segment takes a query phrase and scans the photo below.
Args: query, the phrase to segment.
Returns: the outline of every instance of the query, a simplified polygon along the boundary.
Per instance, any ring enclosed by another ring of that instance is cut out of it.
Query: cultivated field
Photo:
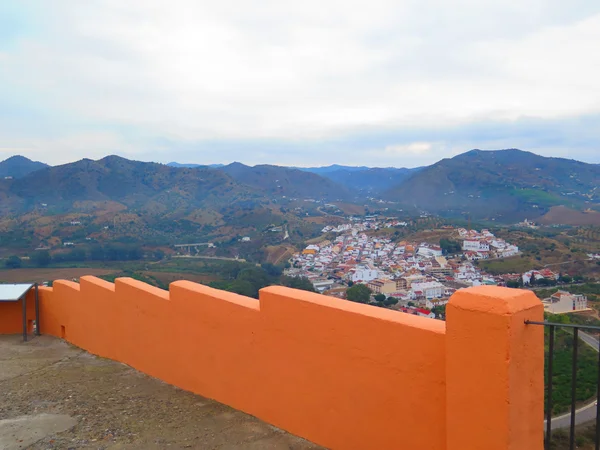
[[[562,206],[554,206],[547,213],[538,220],[541,224],[551,225],[556,224],[579,226],[587,226],[591,225],[600,226],[600,212],[596,211],[581,212]]]

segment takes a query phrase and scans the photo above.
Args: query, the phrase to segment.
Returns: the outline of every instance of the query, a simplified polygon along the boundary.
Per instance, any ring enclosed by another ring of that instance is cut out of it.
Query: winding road
[[[575,417],[575,421],[576,425],[591,421],[596,418],[596,400],[591,402],[576,410]],[[556,417],[553,417],[551,422],[553,430],[570,427],[570,412]],[[600,344],[598,340],[592,336],[580,330],[579,332],[579,336],[582,341],[598,352],[600,349]],[[547,420],[544,421],[544,426],[546,426]]]

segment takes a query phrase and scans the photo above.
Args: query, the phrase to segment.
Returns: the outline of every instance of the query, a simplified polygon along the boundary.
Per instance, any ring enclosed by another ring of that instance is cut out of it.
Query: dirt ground
[[[125,365],[91,355],[58,339],[45,336],[37,337],[23,344],[18,336],[0,336],[0,448],[13,450],[24,449],[40,450],[57,449],[192,449],[305,450],[321,448],[250,416],[214,401],[184,391],[143,374]]]
[[[0,283],[11,283],[36,282],[41,283],[47,281],[52,281],[60,279],[65,279],[69,280],[87,275],[92,275],[96,276],[112,274],[117,271],[113,269],[89,268],[37,268],[33,269],[27,268],[22,269],[0,270]]]
[[[267,254],[267,262],[269,262],[276,265],[286,261],[288,259],[295,253],[295,247],[288,245],[281,245],[277,246],[271,246],[266,248]]]

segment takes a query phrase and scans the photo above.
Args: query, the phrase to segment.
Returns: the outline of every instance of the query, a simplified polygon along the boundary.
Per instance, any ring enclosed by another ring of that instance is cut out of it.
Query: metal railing
[[[565,328],[573,330],[573,346],[571,362],[571,396],[569,432],[569,450],[575,450],[576,446],[575,428],[577,424],[577,411],[576,407],[577,391],[577,378],[580,329],[600,331],[600,326],[592,326],[555,323],[544,321],[545,322],[525,321],[526,324],[533,325],[540,325],[549,328],[548,356],[547,365],[546,408],[546,426],[544,442],[546,450],[552,449],[552,422],[558,418],[552,418],[553,402],[553,371],[555,336],[555,328]],[[598,375],[596,385],[595,440],[595,449],[600,450],[600,400],[600,355],[600,350],[598,340],[588,335],[585,335],[593,340],[594,344],[593,346],[598,353]]]

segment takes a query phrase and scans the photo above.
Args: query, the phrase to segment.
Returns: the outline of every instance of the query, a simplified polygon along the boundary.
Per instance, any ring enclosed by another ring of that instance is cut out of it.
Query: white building
[[[426,299],[425,303],[425,307],[430,310],[437,306],[442,306],[446,305],[449,301],[448,297],[443,299]]]
[[[442,250],[440,247],[432,246],[421,245],[418,249],[417,253],[419,256],[428,257],[437,257],[442,256]]]
[[[584,310],[588,309],[587,297],[581,294],[572,294],[568,292],[559,290],[550,297],[543,301],[545,311],[555,314],[566,313],[576,311]]]
[[[508,245],[507,247],[498,251],[498,256],[503,257],[508,257],[518,255],[519,251],[518,247],[514,245]]]
[[[333,280],[319,278],[317,279],[312,280],[313,287],[314,287],[316,291],[321,293],[329,289],[333,286],[334,282]]]
[[[479,240],[464,240],[463,243],[462,250],[466,251],[481,252],[486,252],[490,250],[489,244],[487,242]]]
[[[417,314],[416,315],[423,317],[432,318],[430,319],[435,319],[435,314],[431,311],[425,309],[417,308],[416,311]]]
[[[417,297],[417,292],[421,292],[424,297],[428,299],[437,298],[442,297],[444,291],[444,287],[441,283],[434,281],[429,282],[415,283],[414,282],[411,286],[412,291],[415,298]]]
[[[365,282],[371,281],[379,278],[379,272],[377,269],[366,267],[358,267],[352,275],[352,282],[356,282],[360,281]]]

